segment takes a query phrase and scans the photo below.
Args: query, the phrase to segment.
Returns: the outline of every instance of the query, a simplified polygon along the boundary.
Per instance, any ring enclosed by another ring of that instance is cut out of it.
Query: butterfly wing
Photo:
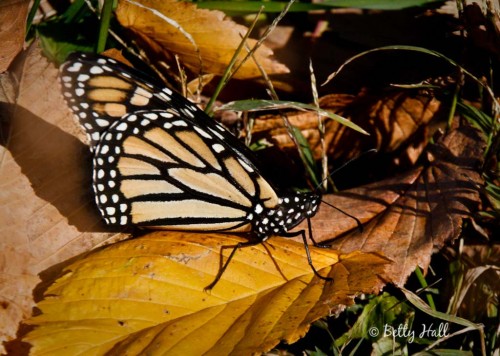
[[[98,143],[104,131],[114,122],[129,113],[141,110],[176,109],[180,114],[200,123],[204,127],[220,130],[224,140],[229,146],[233,147],[235,153],[245,157],[256,170],[252,152],[239,140],[181,95],[164,86],[156,80],[141,72],[117,62],[113,59],[98,55],[77,52],[69,55],[67,61],[60,67],[63,96],[87,134],[92,151]]]
[[[146,226],[160,228],[187,230],[251,231],[253,216],[264,208],[275,208],[280,203],[273,188],[262,178],[251,157],[251,152],[230,133],[190,102],[167,88],[162,89],[150,79],[140,73],[104,57],[79,54],[73,56],[62,67],[63,94],[88,136],[94,156],[94,187],[97,203],[105,219],[109,224]]]
[[[235,155],[229,147],[225,146],[215,130],[201,127],[177,113],[174,109],[163,110],[139,111],[128,115],[111,125],[96,148],[94,163],[95,169],[94,186],[98,204],[108,223],[125,225],[129,224],[179,229],[247,231],[251,229],[252,212],[261,201],[272,201],[276,198],[273,190],[252,167]]]

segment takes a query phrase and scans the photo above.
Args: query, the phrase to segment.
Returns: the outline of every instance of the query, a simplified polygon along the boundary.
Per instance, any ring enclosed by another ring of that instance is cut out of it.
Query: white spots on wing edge
[[[75,62],[70,66],[65,69],[69,72],[79,72],[80,70],[83,65],[81,62]]]
[[[128,127],[127,123],[123,122],[122,122],[118,125],[117,125],[115,129],[118,131],[126,131]]]
[[[173,116],[173,114],[169,112],[161,112],[160,115],[161,116],[165,118],[172,118]]]
[[[89,72],[92,74],[101,74],[105,71],[99,66],[94,66],[90,68]]]
[[[91,78],[90,77],[88,74],[81,74],[77,77],[77,81],[81,82],[86,81]]]
[[[98,126],[102,127],[106,127],[109,126],[109,122],[107,120],[99,118],[98,118],[94,121],[96,122]]]
[[[186,127],[189,125],[183,120],[176,120],[171,123],[175,126],[182,127]]]
[[[213,137],[210,135],[205,131],[197,126],[194,126],[195,131],[196,131],[202,136],[208,139],[210,139]]]
[[[151,120],[156,120],[158,117],[159,116],[155,113],[147,113],[143,114],[143,116]]]
[[[217,144],[213,144],[212,147],[215,152],[219,153],[223,151],[224,151],[225,147],[220,144],[216,143]]]

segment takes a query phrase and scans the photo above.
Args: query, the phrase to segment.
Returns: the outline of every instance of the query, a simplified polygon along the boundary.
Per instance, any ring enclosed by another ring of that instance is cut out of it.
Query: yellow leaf
[[[224,19],[224,13],[218,11],[199,9],[192,3],[172,1],[140,0],[134,1],[120,0],[116,12],[116,16],[120,23],[134,32],[143,47],[150,48],[151,52],[159,54],[163,59],[171,57],[171,53],[178,55],[182,63],[195,73],[200,73],[200,59],[203,67],[201,72],[221,75],[224,71],[238,46],[241,42],[241,38],[248,30],[245,26],[239,25],[228,19]],[[262,46],[255,52],[255,58],[268,74],[289,73],[288,67],[270,58],[273,53],[268,47]],[[261,75],[259,70],[253,61],[249,60],[235,74],[235,78],[241,79],[257,77]],[[251,39],[246,42],[251,49],[256,40]],[[247,51],[242,51],[239,56],[240,61],[246,56]]]
[[[37,304],[42,313],[29,322],[39,326],[24,339],[33,345],[32,354],[103,354],[111,350],[115,354],[167,353],[172,354],[249,354],[269,350],[281,340],[292,342],[304,335],[312,322],[328,314],[340,304],[350,304],[353,297],[359,293],[377,292],[383,284],[378,275],[384,271],[387,259],[371,254],[355,253],[340,256],[333,250],[311,247],[311,253],[316,267],[322,275],[333,277],[333,282],[322,280],[315,276],[308,264],[302,244],[283,238],[274,238],[264,244],[239,249],[220,280],[210,292],[205,292],[204,287],[211,283],[219,270],[221,250],[225,260],[237,243],[247,240],[234,235],[169,232],[154,232],[142,237],[114,244],[91,254],[66,268],[63,276],[47,289],[44,300]]]

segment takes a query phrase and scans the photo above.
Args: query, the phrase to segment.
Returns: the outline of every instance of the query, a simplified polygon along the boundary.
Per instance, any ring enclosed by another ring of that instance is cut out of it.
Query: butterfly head
[[[296,193],[296,194],[280,197],[278,207],[270,209],[265,209],[254,221],[254,230],[259,238],[264,240],[271,236],[286,233],[305,219],[315,215],[321,202],[321,196],[315,193]]]

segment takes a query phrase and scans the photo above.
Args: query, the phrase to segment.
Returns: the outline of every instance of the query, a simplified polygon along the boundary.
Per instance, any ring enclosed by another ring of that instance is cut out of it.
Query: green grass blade
[[[357,8],[371,10],[400,10],[412,7],[419,7],[426,6],[431,4],[434,5],[437,3],[444,3],[444,0],[377,0],[379,1],[371,0],[326,0],[321,4],[328,5],[334,7],[353,8]]]
[[[40,4],[40,0],[34,0],[33,4],[28,15],[27,19],[26,28],[26,32],[25,36],[28,37],[33,23],[34,18],[38,9]]]
[[[105,50],[110,22],[111,17],[113,8],[113,4],[114,0],[105,0],[103,6],[101,13],[100,26],[98,40],[96,48],[96,53],[100,53]]]
[[[376,1],[372,0],[327,0],[316,4],[302,2],[297,2],[290,8],[290,12],[305,12],[317,10],[322,10],[334,8],[354,8],[380,10],[399,10],[412,7],[420,7],[444,2],[444,0],[380,0]],[[254,13],[258,11],[261,6],[265,6],[264,13],[274,13],[281,12],[286,6],[287,2],[281,1],[200,1],[196,3],[199,8],[211,9],[215,9],[230,13]]]
[[[350,128],[363,134],[370,135],[364,129],[352,122],[336,114],[320,109],[313,105],[290,101],[255,100],[242,100],[238,101],[234,101],[220,106],[217,110],[249,111],[251,111],[292,109],[306,111],[312,111],[336,121]]]

